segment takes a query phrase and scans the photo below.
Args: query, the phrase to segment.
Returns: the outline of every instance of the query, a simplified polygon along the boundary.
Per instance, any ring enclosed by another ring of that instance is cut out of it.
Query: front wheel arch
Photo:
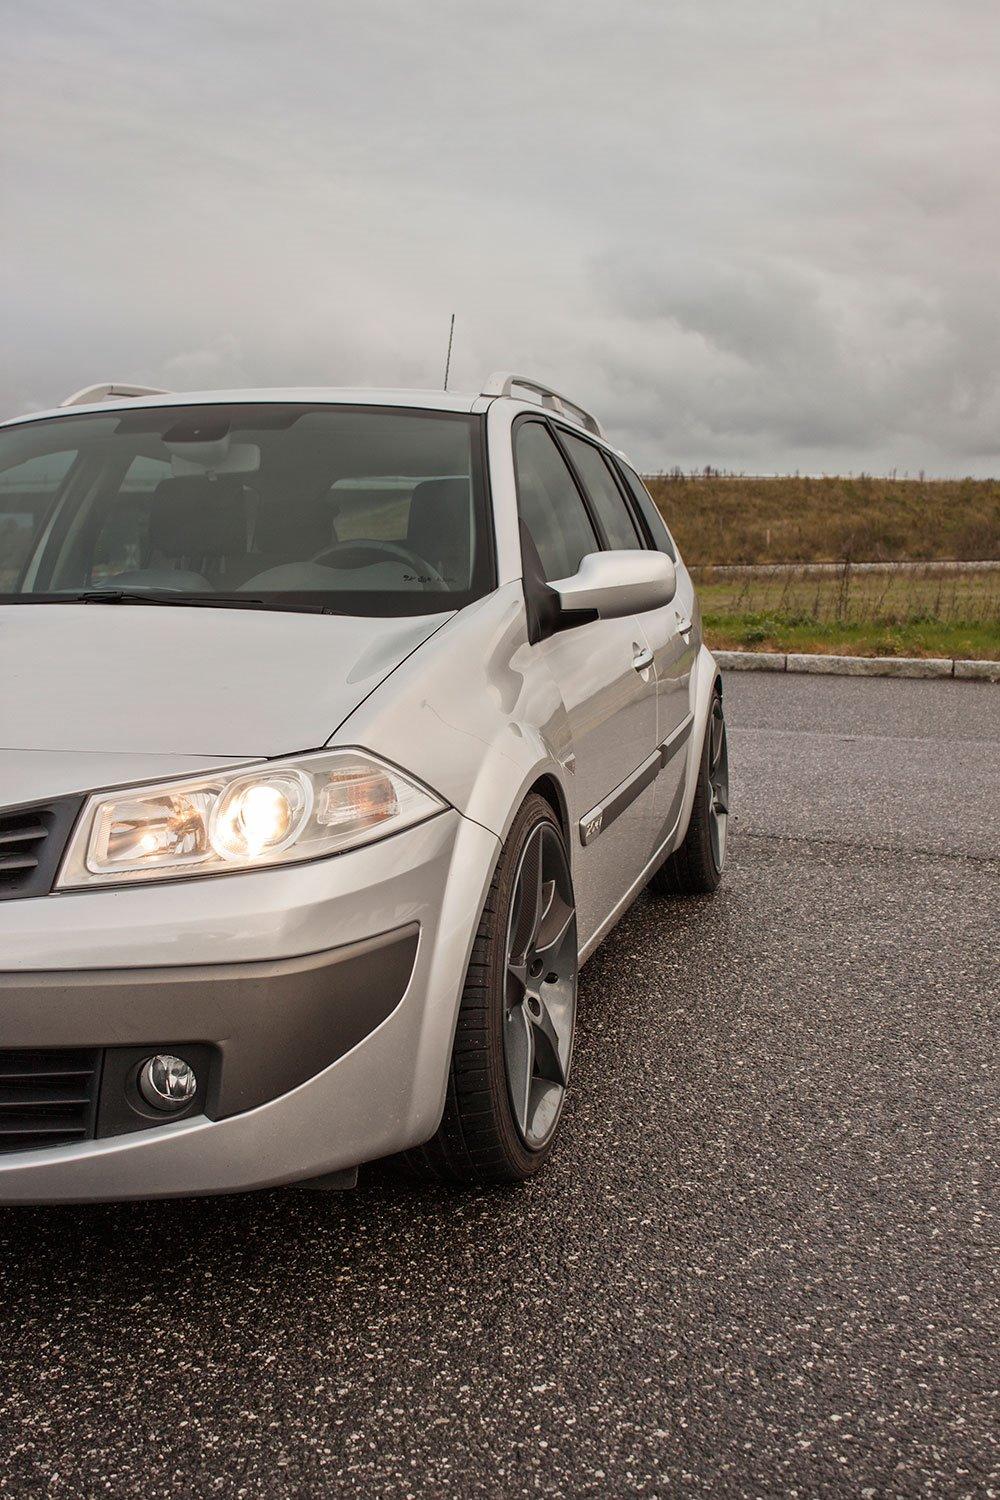
[[[546,774],[539,777],[527,791],[526,796],[535,793],[548,802],[559,822],[568,850],[572,847],[570,832],[571,826],[568,808],[563,790],[552,775]]]
[[[554,1145],[572,1061],[578,956],[571,864],[564,830],[548,801],[532,789],[519,806],[498,859],[483,908],[460,1001],[449,1068],[444,1113],[435,1137],[407,1157],[420,1172],[454,1183],[476,1184],[514,1182],[530,1177],[541,1166]],[[559,878],[551,887],[553,901],[547,900],[545,871],[539,863],[534,919],[525,921],[529,909],[519,898],[526,854],[540,829],[553,844],[558,843],[570,904],[558,909]],[[533,1037],[522,1081],[526,1089],[522,1121],[514,1105],[515,1079],[509,1040],[516,1011],[527,1037]],[[546,1128],[533,1134],[539,1121]]]

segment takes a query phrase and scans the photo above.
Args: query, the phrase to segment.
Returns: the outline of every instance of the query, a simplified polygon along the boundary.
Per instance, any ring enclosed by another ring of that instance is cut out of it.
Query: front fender
[[[455,616],[384,681],[340,728],[330,743],[357,744],[388,759],[426,782],[463,814],[503,839],[525,794],[541,776],[551,779],[565,808],[568,803],[566,764],[573,746],[566,711],[556,683],[547,672],[526,671],[529,646],[522,588],[520,581],[506,585]]]

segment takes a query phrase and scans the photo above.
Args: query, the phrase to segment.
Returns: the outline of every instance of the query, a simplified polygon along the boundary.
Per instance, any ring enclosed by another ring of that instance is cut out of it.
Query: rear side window
[[[619,462],[619,469],[651,534],[656,548],[677,561],[677,553],[675,545],[658,508],[639,477],[623,462]]]
[[[608,540],[610,549],[641,549],[642,543],[617,484],[600,451],[586,440],[560,430],[560,434],[582,478]]]
[[[515,438],[515,463],[521,519],[531,535],[540,558],[546,581],[567,577],[577,572],[584,556],[601,549],[572,475],[547,428],[538,422],[526,422],[517,427]]]

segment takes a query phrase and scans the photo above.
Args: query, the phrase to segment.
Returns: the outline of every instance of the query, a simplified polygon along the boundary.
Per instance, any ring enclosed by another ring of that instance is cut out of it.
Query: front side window
[[[581,438],[561,430],[561,436],[582,478],[608,540],[610,549],[636,550],[641,548],[642,544],[618,486],[601,452],[593,445]]]
[[[0,431],[0,601],[31,602],[106,589],[288,607],[319,607],[342,613],[402,615],[453,610],[486,592],[493,584],[482,472],[480,419],[457,414],[374,407],[273,405],[144,407],[39,420]]]
[[[541,422],[529,421],[520,425],[515,432],[515,461],[520,517],[531,536],[539,556],[546,581],[569,577],[576,573],[584,556],[599,549],[598,541],[573,477],[548,429]]]

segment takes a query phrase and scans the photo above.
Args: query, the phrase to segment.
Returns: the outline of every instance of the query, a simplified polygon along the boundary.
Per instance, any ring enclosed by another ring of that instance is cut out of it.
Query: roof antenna
[[[444,377],[444,390],[447,392],[450,367],[455,320],[455,314],[451,313],[450,326]]]

